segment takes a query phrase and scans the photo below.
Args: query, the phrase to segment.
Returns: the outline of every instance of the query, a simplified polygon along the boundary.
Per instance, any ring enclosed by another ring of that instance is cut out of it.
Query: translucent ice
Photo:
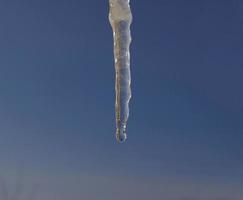
[[[131,81],[130,68],[130,57],[129,48],[131,41],[130,27],[132,20],[132,16],[129,4],[129,0],[109,0],[110,7],[109,20],[113,30],[114,44],[114,57],[115,61],[116,81],[115,85],[116,93],[116,101],[115,105],[116,113],[116,138],[118,142],[123,142],[127,139],[126,132],[126,128],[127,122],[129,115],[129,103],[131,96],[131,90],[130,85]]]

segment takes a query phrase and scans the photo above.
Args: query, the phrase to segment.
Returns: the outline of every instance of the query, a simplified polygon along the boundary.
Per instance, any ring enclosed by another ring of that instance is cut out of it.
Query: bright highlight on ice
[[[127,122],[129,115],[129,103],[131,96],[131,90],[130,85],[131,81],[130,68],[130,57],[129,48],[131,41],[130,27],[132,20],[132,16],[129,4],[130,0],[109,0],[110,7],[109,20],[113,30],[114,44],[114,57],[115,61],[116,81],[115,85],[116,93],[116,101],[115,105],[116,115],[116,138],[118,142],[124,142],[127,137],[126,132],[126,128]]]

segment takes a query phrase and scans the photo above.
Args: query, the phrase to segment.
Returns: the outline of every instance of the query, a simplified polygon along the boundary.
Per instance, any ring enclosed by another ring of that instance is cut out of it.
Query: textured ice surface
[[[130,68],[130,58],[129,47],[131,42],[130,25],[132,20],[132,16],[129,4],[129,0],[110,0],[110,8],[109,19],[113,30],[114,44],[114,57],[115,61],[116,81],[115,87],[116,91],[116,101],[115,105],[116,113],[116,138],[118,142],[123,142],[127,139],[126,132],[126,126],[129,115],[129,103],[131,96],[131,92],[130,85],[131,81]]]
[[[122,20],[129,21],[131,22],[132,18],[132,16],[129,4],[130,0],[111,0],[109,1],[110,5],[110,12],[109,17],[110,21],[118,21]]]

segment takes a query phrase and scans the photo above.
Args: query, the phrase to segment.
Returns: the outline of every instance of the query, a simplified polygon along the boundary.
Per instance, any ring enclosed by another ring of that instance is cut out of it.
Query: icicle
[[[109,19],[113,30],[114,44],[114,57],[115,61],[116,81],[115,85],[116,93],[116,101],[115,105],[116,115],[116,138],[118,142],[124,142],[127,137],[126,132],[126,128],[127,122],[129,115],[129,103],[131,96],[131,90],[130,85],[131,81],[130,70],[130,58],[129,47],[131,42],[130,25],[132,21],[132,16],[129,4],[129,0],[109,0],[110,8]]]

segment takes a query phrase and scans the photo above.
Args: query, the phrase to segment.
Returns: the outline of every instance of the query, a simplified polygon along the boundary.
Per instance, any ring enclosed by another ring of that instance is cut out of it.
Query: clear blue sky
[[[37,200],[78,200],[82,199],[95,200],[148,200],[243,200],[243,36],[243,4],[241,0],[169,0],[139,1],[131,0],[133,14],[131,56],[132,84],[132,96],[128,126],[128,141],[124,144],[117,144],[115,138],[113,42],[112,33],[108,18],[108,1],[72,0],[2,0],[0,4],[0,173],[8,181],[13,181],[15,172],[20,168],[24,168],[27,185],[38,184]],[[31,189],[27,187],[26,192]]]

